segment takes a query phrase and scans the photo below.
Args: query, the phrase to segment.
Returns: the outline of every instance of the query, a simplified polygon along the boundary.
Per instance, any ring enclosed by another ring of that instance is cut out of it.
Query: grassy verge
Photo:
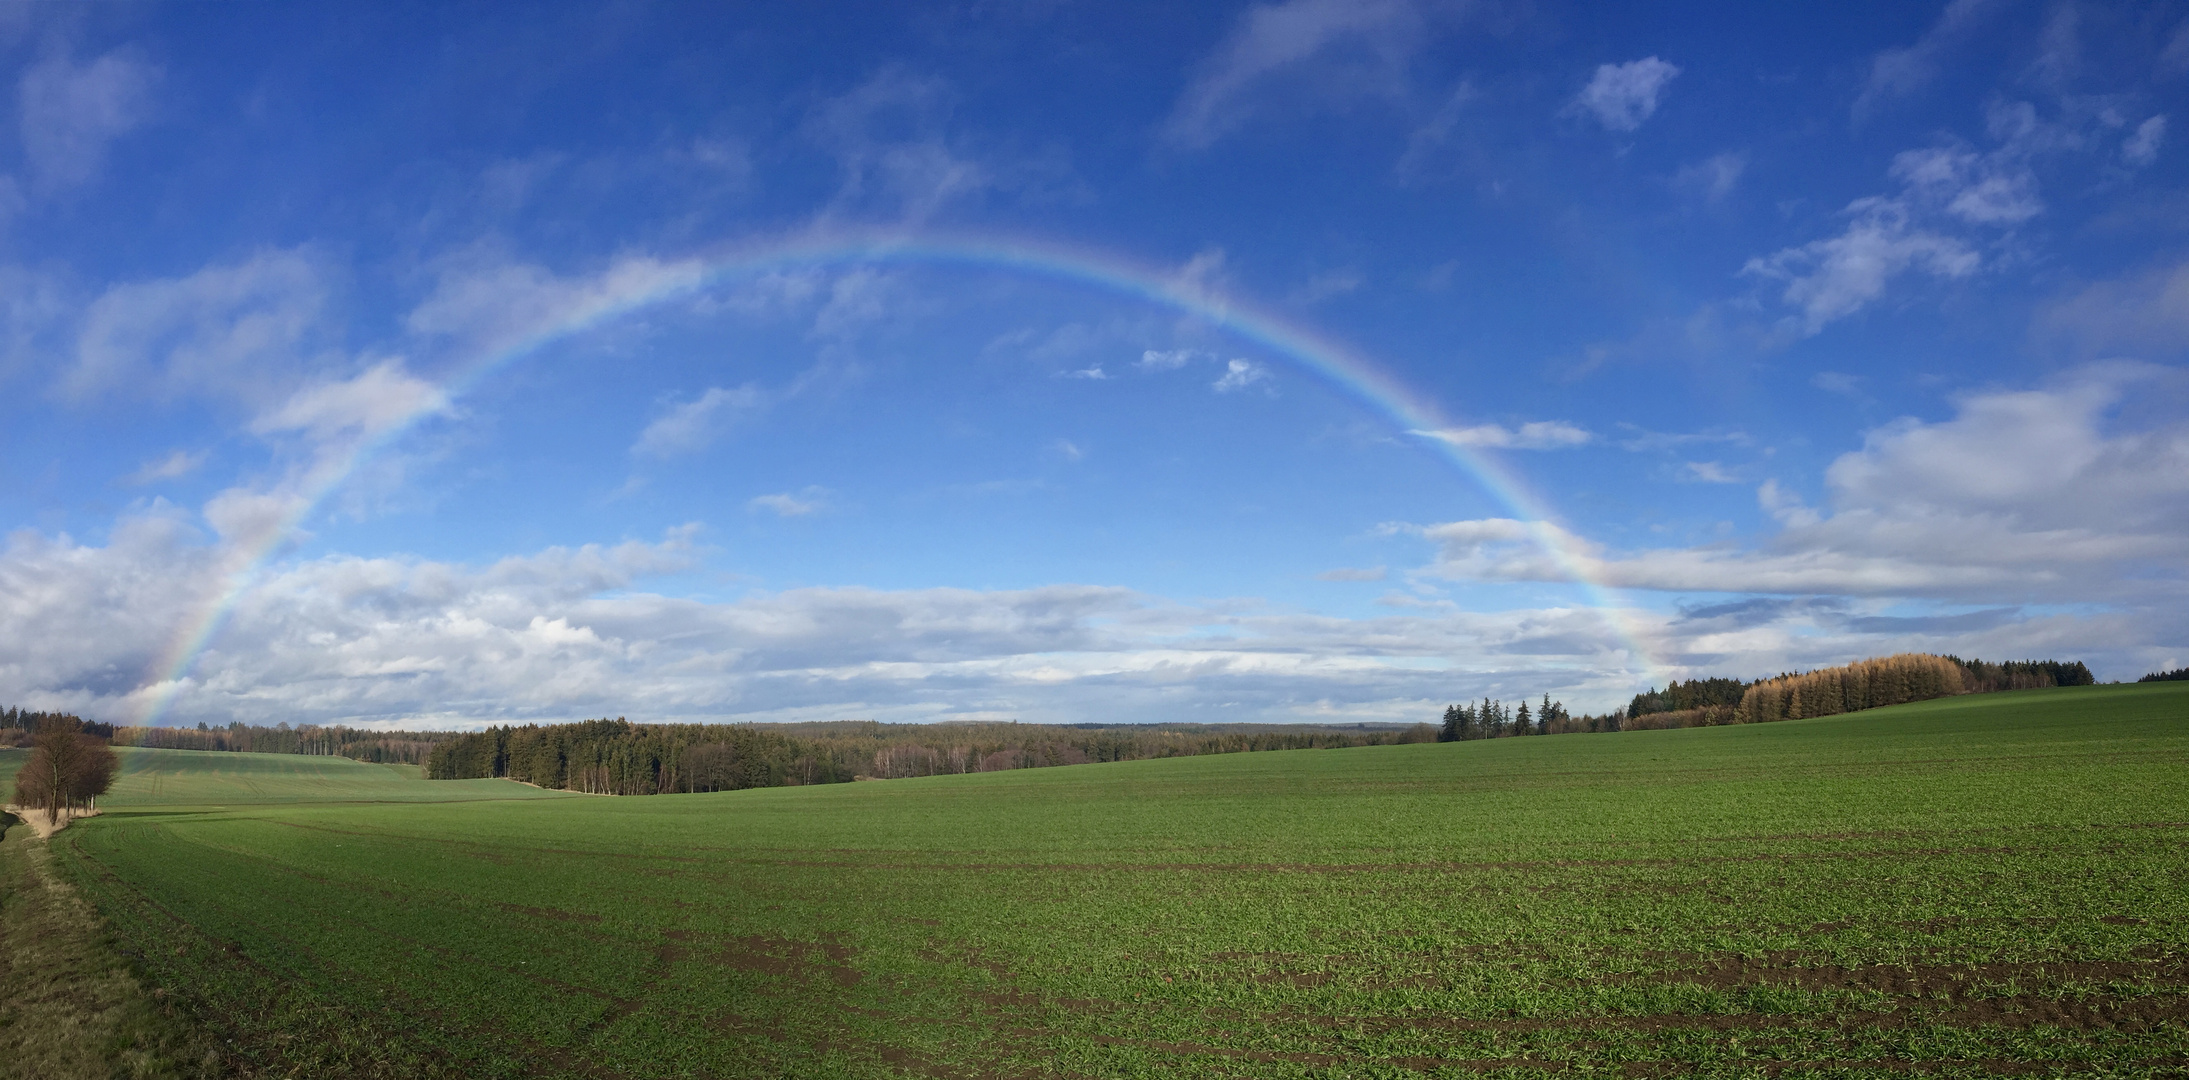
[[[0,815],[6,833],[0,843],[0,1076],[40,1080],[119,1077],[174,1078],[224,1075],[211,1048],[136,980],[91,906],[54,876],[48,844],[13,815]]]

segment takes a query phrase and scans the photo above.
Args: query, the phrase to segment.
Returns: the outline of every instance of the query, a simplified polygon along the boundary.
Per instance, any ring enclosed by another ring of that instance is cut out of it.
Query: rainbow
[[[147,727],[159,725],[191,681],[191,670],[228,622],[268,561],[309,515],[366,462],[417,423],[442,411],[497,372],[555,343],[660,304],[692,296],[727,282],[820,266],[881,264],[952,265],[1016,273],[1099,289],[1172,309],[1254,343],[1320,377],[1422,440],[1512,512],[1523,530],[1591,600],[1592,605],[1650,678],[1663,668],[1643,643],[1648,636],[1592,571],[1594,560],[1557,521],[1549,506],[1496,458],[1434,433],[1453,428],[1438,407],[1355,350],[1277,313],[1210,289],[1189,277],[1108,254],[1020,238],[925,232],[914,234],[811,234],[724,249],[706,256],[673,261],[625,259],[568,298],[555,315],[497,341],[460,366],[436,394],[343,453],[333,456],[292,481],[286,507],[265,533],[234,545],[223,567],[224,585],[156,658],[147,684],[131,694]]]

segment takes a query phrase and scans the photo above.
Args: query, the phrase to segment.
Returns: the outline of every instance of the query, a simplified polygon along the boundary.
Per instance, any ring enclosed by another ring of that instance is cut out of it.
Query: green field
[[[2189,683],[1975,695],[1785,724],[1169,759],[832,786],[638,798],[558,797],[502,781],[426,782],[394,768],[325,760],[135,750],[104,815],[58,834],[55,860],[107,917],[148,980],[210,1027],[237,1072],[288,1075],[688,1077],[1416,1077],[1420,1076],[2189,1075]]]

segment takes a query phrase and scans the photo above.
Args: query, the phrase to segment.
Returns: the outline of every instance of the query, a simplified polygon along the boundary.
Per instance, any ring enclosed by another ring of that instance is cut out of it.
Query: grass
[[[0,1076],[37,1080],[104,1080],[108,1077],[179,1078],[218,1076],[219,1057],[201,1035],[193,1032],[141,986],[104,932],[100,920],[79,895],[53,879],[48,843],[11,815],[0,815]]]
[[[187,1002],[240,1074],[478,1076],[1385,1077],[1572,1074],[1717,1076],[2036,1075],[2183,1076],[2189,1056],[2189,683],[1990,694],[1776,725],[1185,758],[836,786],[626,799],[554,797],[506,782],[427,782],[378,766],[326,762],[325,786],[292,760],[137,750],[106,812],[55,837],[55,852],[158,986]]]

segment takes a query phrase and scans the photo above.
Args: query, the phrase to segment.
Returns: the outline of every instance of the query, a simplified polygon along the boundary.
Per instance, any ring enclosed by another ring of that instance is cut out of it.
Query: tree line
[[[1626,709],[1616,714],[1618,731],[1765,722],[1831,715],[1958,694],[2096,684],[2085,663],[2044,660],[1989,662],[1946,655],[1908,653],[1806,672],[1786,673],[1749,682],[1731,678],[1711,678],[1672,683],[1637,695]]]
[[[83,733],[103,739],[110,739],[115,731],[113,724],[84,721],[72,714],[29,710],[15,707],[0,709],[0,746],[19,748],[30,744],[36,732],[46,723],[74,721]]]
[[[303,725],[292,728],[285,722],[269,727],[234,722],[215,728],[200,722],[195,729],[104,725],[113,745],[167,749],[339,756],[366,762],[423,765],[435,743],[455,736],[457,732],[385,732],[354,729],[339,725],[326,727]]]
[[[2151,673],[2139,678],[2138,683],[2177,681],[2189,681],[2189,667]]]
[[[546,788],[604,794],[633,795],[832,783],[1246,751],[1340,747],[1426,741],[1435,736],[1428,725],[1327,727],[1304,725],[1044,725],[1019,723],[900,725],[863,721],[774,725],[650,724],[605,718],[572,724],[503,726],[448,737],[432,745],[425,767],[428,779],[508,778]]]
[[[88,725],[74,715],[39,713],[30,734],[31,755],[15,777],[13,803],[24,810],[44,810],[49,825],[57,823],[62,813],[95,807],[96,797],[108,791],[119,769],[119,759],[103,736],[90,729],[105,725]]]
[[[1479,703],[1456,704],[1447,707],[1435,736],[1438,741],[1447,742],[1520,736],[1616,730],[1620,714],[1573,716],[1564,705],[1545,696],[1533,711],[1526,699],[1509,706],[1500,700],[1485,698]]]

